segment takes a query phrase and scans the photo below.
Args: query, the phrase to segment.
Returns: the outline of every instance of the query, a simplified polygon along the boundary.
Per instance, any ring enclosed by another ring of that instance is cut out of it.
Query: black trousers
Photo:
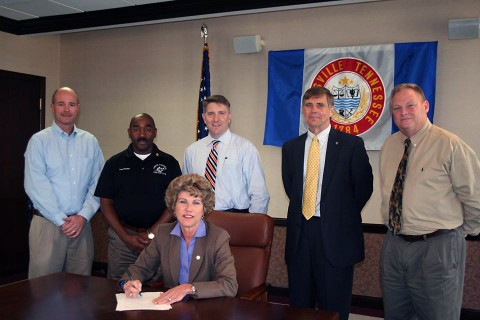
[[[302,228],[302,232],[298,249],[295,257],[287,264],[289,283],[290,305],[304,307],[318,308],[322,310],[335,311],[339,313],[340,319],[344,320],[348,319],[350,308],[352,292],[354,265],[343,267],[334,266],[327,260],[324,248],[323,236],[321,230],[321,218],[314,217],[307,221],[303,217]]]

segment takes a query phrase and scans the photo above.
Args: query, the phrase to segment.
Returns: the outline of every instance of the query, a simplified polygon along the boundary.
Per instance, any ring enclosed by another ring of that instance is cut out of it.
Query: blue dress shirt
[[[173,229],[170,234],[180,237],[180,263],[179,284],[184,284],[189,283],[189,274],[190,268],[193,252],[195,245],[196,238],[206,236],[206,229],[204,220],[200,220],[199,226],[194,236],[191,240],[189,245],[187,249],[186,242],[182,234],[180,225],[178,222]]]
[[[46,219],[59,226],[65,223],[63,219],[70,215],[79,214],[89,221],[99,208],[99,199],[93,195],[104,163],[104,158],[96,138],[91,134],[75,126],[71,136],[64,132],[54,121],[52,126],[33,135],[28,144],[25,154],[25,174],[24,187],[34,206]]]
[[[192,144],[186,149],[184,154],[183,173],[194,173],[204,176],[206,163],[214,140],[218,140],[221,142],[217,145],[218,155],[218,160],[215,193],[215,210],[240,209],[249,209],[249,212],[256,213],[267,213],[270,196],[267,189],[264,173],[259,154],[256,148],[250,141],[227,130],[219,139],[213,139],[210,135]]]

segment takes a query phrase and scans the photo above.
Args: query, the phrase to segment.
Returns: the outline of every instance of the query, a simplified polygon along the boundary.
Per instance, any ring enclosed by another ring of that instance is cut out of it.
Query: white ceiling
[[[49,16],[53,16],[85,12],[117,8],[163,2],[172,1],[174,0],[0,0],[0,16],[12,19],[17,21]]]

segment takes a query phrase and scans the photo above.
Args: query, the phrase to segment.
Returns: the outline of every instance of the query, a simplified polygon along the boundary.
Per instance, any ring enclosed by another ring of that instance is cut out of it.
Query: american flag
[[[204,138],[208,135],[208,130],[204,122],[202,117],[203,109],[202,101],[206,99],[206,98],[210,96],[210,82],[209,59],[209,51],[208,44],[205,44],[203,48],[203,55],[202,66],[201,79],[199,93],[199,97],[197,115],[197,140]]]

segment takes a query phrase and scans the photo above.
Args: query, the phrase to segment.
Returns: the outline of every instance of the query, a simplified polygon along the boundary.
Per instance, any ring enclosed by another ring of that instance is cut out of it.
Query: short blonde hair
[[[422,101],[422,102],[426,100],[425,94],[424,93],[420,86],[414,83],[403,83],[396,85],[392,90],[390,96],[390,103],[391,107],[393,107],[392,102],[394,96],[399,92],[406,89],[410,89],[417,93],[420,97]]]
[[[204,215],[207,216],[213,209],[215,205],[215,196],[211,185],[206,178],[196,174],[187,174],[178,177],[171,181],[166,191],[165,200],[167,207],[175,217],[175,207],[179,193],[183,191],[187,192],[191,195],[201,198],[203,203]]]

